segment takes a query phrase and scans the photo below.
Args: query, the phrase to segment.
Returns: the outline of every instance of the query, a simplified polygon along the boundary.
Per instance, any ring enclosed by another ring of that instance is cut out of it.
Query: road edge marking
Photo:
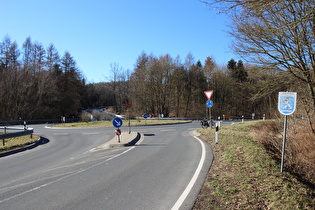
[[[201,145],[202,149],[202,153],[200,161],[196,170],[188,185],[187,185],[185,189],[172,208],[172,210],[177,210],[181,207],[191,190],[195,184],[199,175],[200,174],[206,158],[206,149],[203,141],[198,138],[199,137],[193,136],[194,138],[198,140]]]

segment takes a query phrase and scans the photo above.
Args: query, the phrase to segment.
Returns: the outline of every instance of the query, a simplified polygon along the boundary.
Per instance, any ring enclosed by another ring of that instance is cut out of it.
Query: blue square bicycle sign
[[[296,108],[296,103],[297,93],[295,92],[279,92],[278,101],[278,109],[281,114],[285,115],[289,115],[293,114]]]

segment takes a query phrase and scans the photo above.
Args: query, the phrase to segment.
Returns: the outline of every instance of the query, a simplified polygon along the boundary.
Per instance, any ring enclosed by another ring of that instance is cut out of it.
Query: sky
[[[46,48],[52,43],[56,48],[61,56],[67,51],[72,55],[78,67],[85,77],[88,83],[94,83],[110,81],[111,75],[111,66],[117,65],[124,70],[129,69],[132,73],[137,60],[141,53],[152,54],[157,57],[168,54],[173,58],[179,56],[183,64],[188,53],[193,55],[195,62],[199,60],[203,63],[208,56],[212,57],[218,65],[226,65],[231,58],[237,60],[237,56],[230,49],[232,38],[227,34],[229,19],[214,8],[210,8],[197,0],[26,0],[0,0],[0,18],[1,22],[0,29],[0,42],[2,42],[5,36],[9,36],[12,41],[16,41],[20,50],[27,37],[30,37],[33,43],[36,41],[40,43]]]

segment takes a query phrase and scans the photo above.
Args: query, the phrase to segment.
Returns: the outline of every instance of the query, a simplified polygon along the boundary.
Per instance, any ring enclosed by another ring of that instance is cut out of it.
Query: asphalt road
[[[114,128],[56,129],[45,128],[41,125],[32,126],[35,132],[47,138],[50,141],[31,150],[0,158],[0,209],[12,209],[16,210],[37,209],[148,209],[190,209],[203,183],[213,158],[210,148],[199,140],[191,135],[192,131],[201,127],[198,122],[184,124],[157,126],[145,126],[133,127],[131,131],[139,131],[143,137],[137,146],[103,150],[95,148],[114,137]],[[122,127],[122,131],[128,132],[127,127]]]

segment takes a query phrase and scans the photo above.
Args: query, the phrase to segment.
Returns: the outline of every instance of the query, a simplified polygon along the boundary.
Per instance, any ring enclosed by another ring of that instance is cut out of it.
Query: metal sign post
[[[278,99],[278,109],[281,114],[285,115],[284,121],[284,125],[283,142],[282,147],[281,166],[280,171],[282,174],[284,165],[285,145],[286,141],[287,121],[287,116],[293,114],[296,108],[296,103],[297,93],[295,92],[279,92]]]
[[[114,118],[112,122],[113,126],[117,128],[115,131],[116,136],[117,134],[118,139],[118,143],[120,143],[121,139],[120,138],[121,132],[120,128],[123,124],[123,122],[121,118],[117,117],[115,118]]]
[[[287,123],[287,115],[285,115],[284,120],[284,130],[283,135],[282,150],[281,161],[281,165],[280,172],[282,173],[283,171],[284,161],[285,147],[286,139]]]
[[[145,119],[145,123],[146,125],[146,121],[148,117],[148,114],[144,113],[146,114],[143,114],[143,118]]]
[[[204,93],[206,96],[208,100],[206,103],[207,108],[208,106],[209,114],[210,124],[210,128],[212,128],[212,121],[211,110],[212,105],[213,107],[213,102],[214,101],[210,100],[212,96],[214,91],[204,91]]]
[[[212,120],[211,117],[212,119],[211,112],[211,108],[213,105],[213,104],[212,100],[208,100],[206,103],[207,108],[208,106],[209,114],[210,124],[210,128],[212,128]]]

